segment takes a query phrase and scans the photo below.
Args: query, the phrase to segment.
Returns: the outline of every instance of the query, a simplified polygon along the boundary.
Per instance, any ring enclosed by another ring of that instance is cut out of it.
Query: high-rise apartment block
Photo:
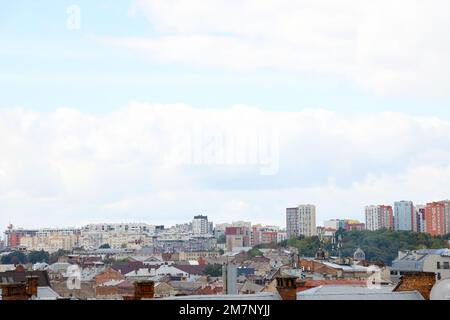
[[[310,237],[316,235],[317,231],[316,226],[316,207],[313,205],[307,204],[309,205],[300,205],[294,208],[286,208],[286,224],[287,234],[288,238],[301,236]]]
[[[450,233],[450,199],[445,201],[434,202],[426,204],[425,213],[425,232],[435,236],[441,236]]]
[[[365,208],[366,225],[366,229],[373,231],[381,229],[393,229],[394,224],[393,217],[393,211],[392,206],[380,205],[372,205]]]
[[[194,217],[192,223],[192,231],[194,235],[203,235],[207,234],[212,233],[212,230],[211,225],[208,221],[208,216],[198,215]]]
[[[413,231],[422,233],[426,232],[426,223],[425,216],[426,206],[424,205],[415,205],[415,217],[414,222]]]
[[[413,231],[415,224],[414,218],[415,214],[414,206],[412,201],[400,201],[394,203],[394,218],[395,230],[406,231]]]

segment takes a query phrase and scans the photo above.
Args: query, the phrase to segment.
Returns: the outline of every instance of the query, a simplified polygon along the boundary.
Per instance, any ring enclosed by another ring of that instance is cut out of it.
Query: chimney
[[[224,289],[224,293],[228,295],[234,295],[238,294],[237,285],[237,268],[235,264],[226,262],[228,263],[223,265],[222,270],[222,276]]]
[[[154,281],[139,281],[134,283],[135,289],[135,294],[134,299],[136,300],[149,299],[153,299],[154,297]]]
[[[277,284],[277,290],[283,300],[297,300],[297,287],[296,283],[297,277],[289,276],[281,276],[283,277],[278,277],[276,278]]]
[[[25,285],[21,283],[9,283],[5,284],[0,284],[0,289],[2,289],[2,300],[8,301],[17,300],[28,300],[28,298]]]
[[[31,298],[32,297],[37,297],[38,293],[38,285],[39,277],[37,276],[27,276],[26,278],[27,282],[27,286],[26,291],[27,295]]]

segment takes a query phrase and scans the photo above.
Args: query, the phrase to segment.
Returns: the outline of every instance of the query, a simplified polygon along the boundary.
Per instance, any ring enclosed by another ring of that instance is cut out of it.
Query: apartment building
[[[393,211],[392,206],[382,205],[372,205],[366,207],[365,210],[366,225],[366,229],[373,231],[381,229],[393,229],[394,225]]]
[[[288,238],[301,236],[310,237],[316,235],[316,206],[309,204],[304,205],[300,205],[294,208],[286,208],[286,224],[287,234]]]

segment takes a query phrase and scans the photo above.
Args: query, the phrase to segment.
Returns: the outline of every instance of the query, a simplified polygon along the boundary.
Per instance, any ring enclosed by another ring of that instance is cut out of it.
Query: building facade
[[[415,208],[415,221],[413,227],[413,231],[424,233],[426,232],[426,223],[425,216],[426,206],[424,205],[416,205]]]
[[[360,222],[357,220],[346,220],[345,225],[345,230],[348,231],[361,231],[365,230],[365,224]]]
[[[310,237],[316,235],[316,207],[313,205],[307,204],[309,205],[300,205],[295,208],[286,208],[286,226],[287,234],[288,238],[301,236]]]
[[[341,220],[337,219],[332,219],[330,220],[325,220],[323,226],[326,228],[331,228],[337,230],[339,230],[341,226],[342,225]]]
[[[277,243],[278,235],[279,228],[274,226],[268,226],[254,225],[256,226],[252,226],[251,241],[251,245],[253,246],[261,244],[264,244]]]
[[[394,216],[395,230],[406,231],[410,231],[414,230],[415,222],[414,218],[415,214],[414,206],[412,201],[399,201],[394,203]]]
[[[156,226],[143,223],[104,223],[102,224],[90,224],[83,227],[81,231],[88,232],[114,233],[145,234],[154,234],[156,231]]]
[[[450,249],[424,249],[426,250],[406,251],[400,251],[398,257],[392,262],[391,273],[391,280],[394,282],[398,282],[401,276],[410,272],[433,272],[436,276],[436,280],[450,279]]]
[[[42,250],[47,252],[52,253],[56,252],[61,249],[63,250],[70,251],[74,248],[79,246],[79,234],[70,234],[72,235],[55,233],[42,236],[28,236],[22,237],[20,243],[22,247],[29,251],[40,251]]]
[[[210,229],[210,224],[208,221],[208,216],[198,215],[194,217],[192,223],[192,231],[194,235],[203,235],[208,234],[212,232],[212,229]]]
[[[372,205],[366,207],[365,210],[366,223],[365,225],[367,230],[373,231],[381,229],[393,229],[394,223],[392,206],[380,205]]]
[[[251,232],[249,228],[245,227],[227,227],[225,231],[226,237],[226,247],[228,251],[232,251],[234,248],[241,247],[247,247],[251,245]]]
[[[434,236],[441,236],[446,234],[450,232],[450,226],[448,225],[450,221],[450,201],[446,201],[434,202],[426,204],[425,213],[425,232],[430,234]]]
[[[31,237],[35,236],[38,231],[39,230],[29,230],[18,228],[20,229],[15,229],[13,225],[11,224],[10,224],[4,234],[5,244],[4,244],[6,248],[13,249],[18,248],[21,244],[21,239],[24,237]]]

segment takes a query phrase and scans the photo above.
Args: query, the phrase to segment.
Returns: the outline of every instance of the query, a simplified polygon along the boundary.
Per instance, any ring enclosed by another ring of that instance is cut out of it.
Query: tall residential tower
[[[399,201],[394,203],[394,216],[395,230],[408,231],[413,231],[416,224],[415,219],[415,211],[414,206],[412,201]]]
[[[366,229],[373,231],[381,229],[393,229],[394,226],[392,206],[380,205],[372,205],[365,208],[366,225]]]
[[[287,234],[288,238],[302,236],[310,237],[316,235],[316,207],[313,205],[307,204],[309,205],[300,205],[294,208],[286,208],[286,224]]]

